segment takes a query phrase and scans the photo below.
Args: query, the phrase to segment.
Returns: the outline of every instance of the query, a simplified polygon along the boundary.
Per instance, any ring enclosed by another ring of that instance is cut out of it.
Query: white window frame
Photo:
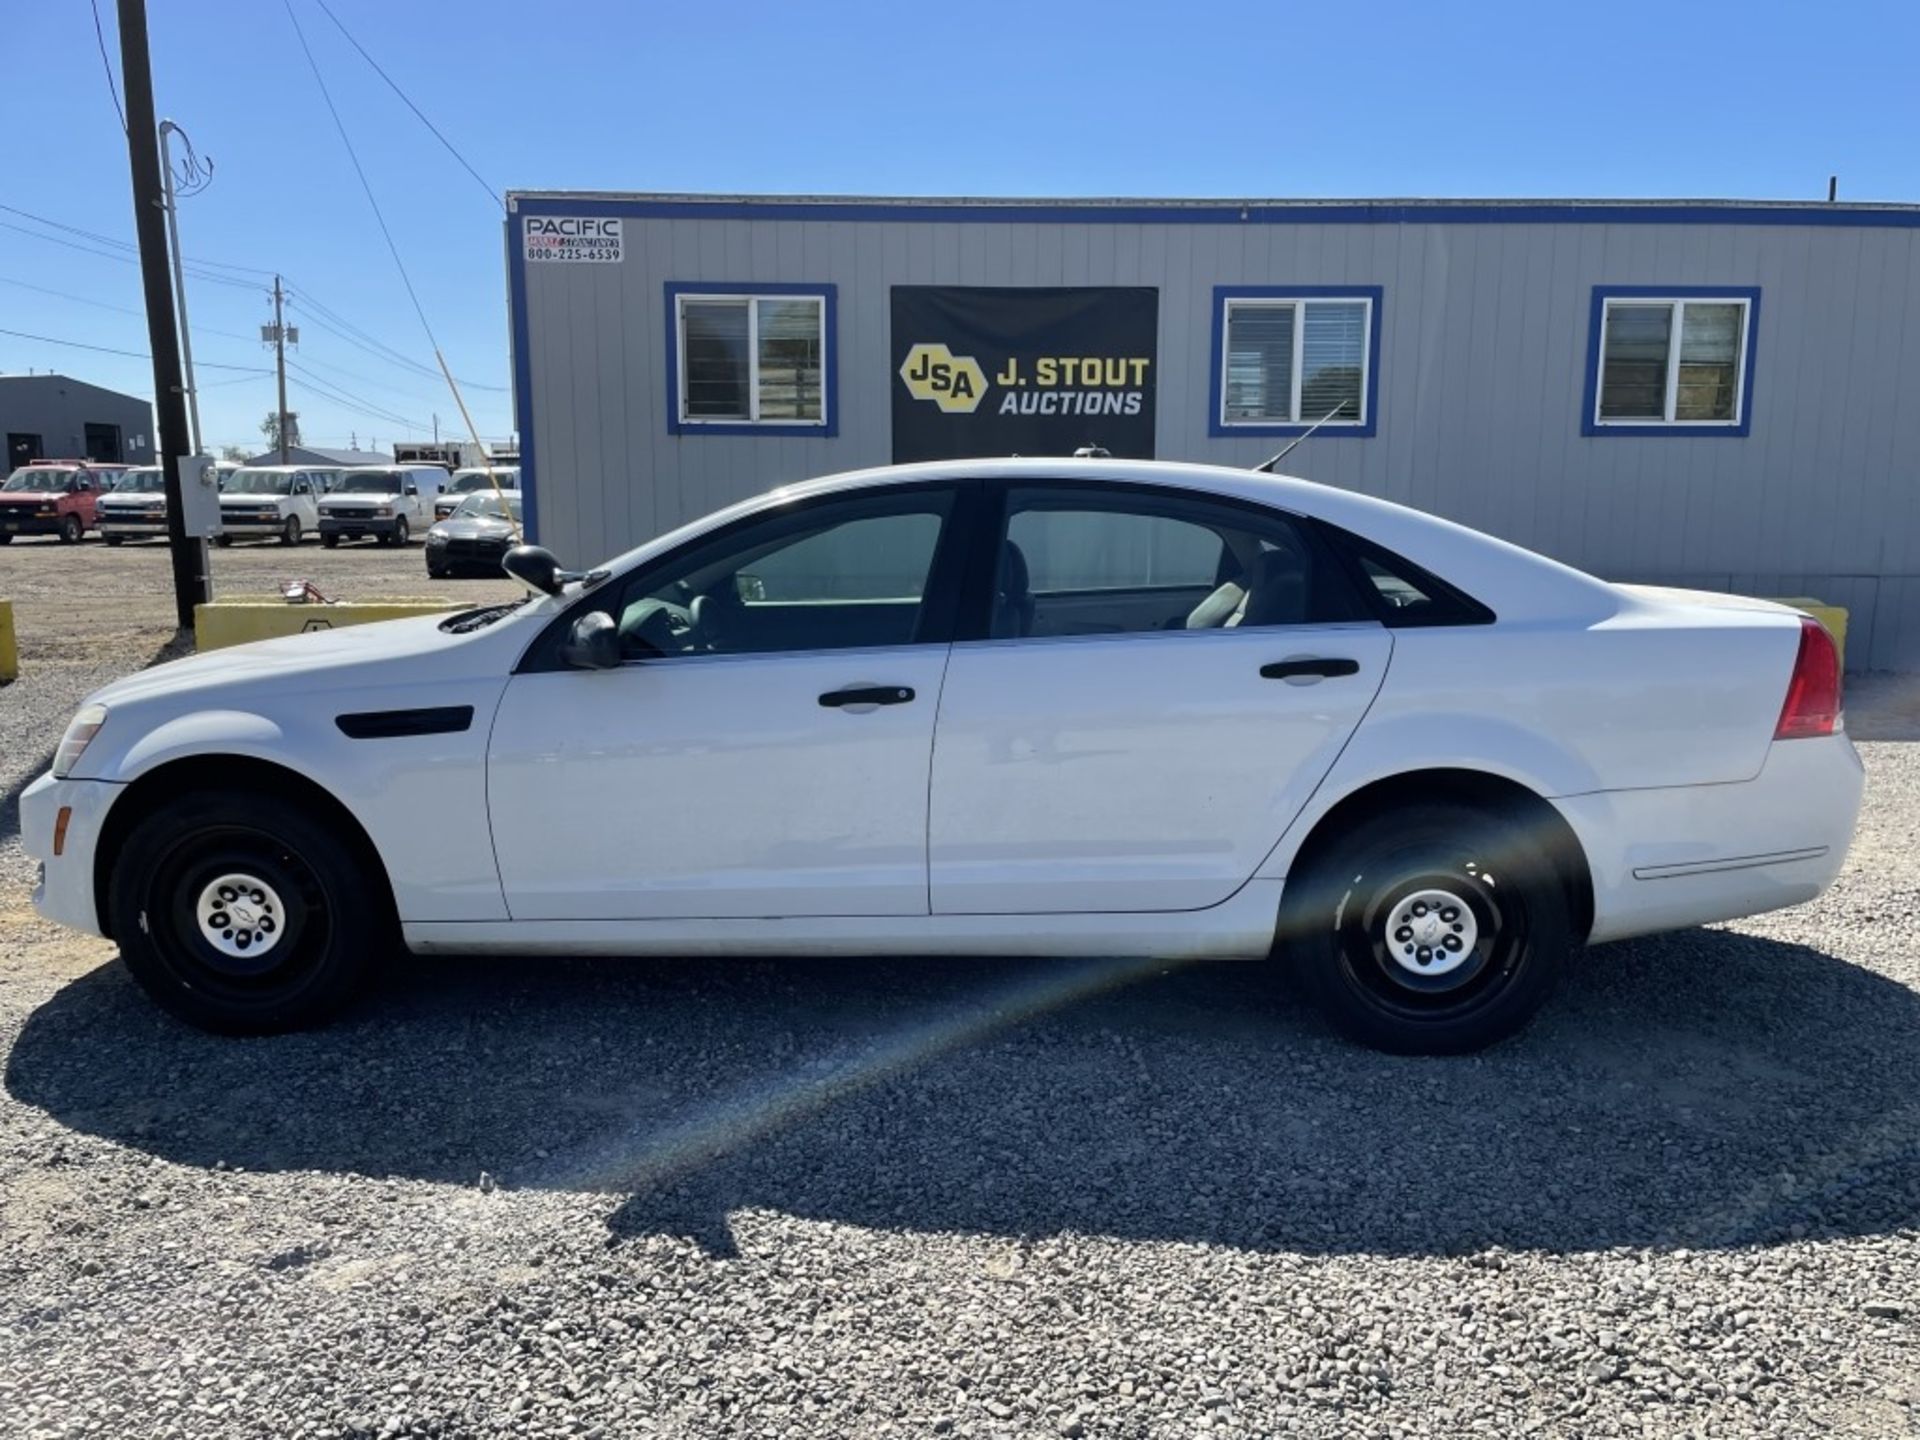
[[[675,295],[675,340],[678,365],[678,424],[684,427],[760,425],[784,427],[827,427],[829,398],[827,383],[827,322],[828,300],[824,292],[763,293],[739,292],[681,292]],[[817,307],[817,331],[821,360],[821,414],[817,417],[760,417],[760,372],[758,311],[762,302],[813,301]],[[708,304],[745,302],[748,315],[748,385],[749,413],[746,417],[690,416],[688,412],[689,367],[686,346],[685,311],[687,304]]]
[[[1364,306],[1359,405],[1359,415],[1352,419],[1335,418],[1326,420],[1323,429],[1363,428],[1369,421],[1374,308],[1372,295],[1225,296],[1221,321],[1221,351],[1218,358],[1220,385],[1218,422],[1222,428],[1262,428],[1314,425],[1321,418],[1300,416],[1304,372],[1304,307],[1312,304],[1355,305]],[[1239,308],[1291,308],[1296,311],[1292,339],[1290,413],[1292,417],[1228,418],[1228,363],[1231,350],[1231,328],[1234,309]]]
[[[1597,428],[1670,426],[1680,428],[1737,428],[1744,423],[1746,363],[1751,337],[1753,300],[1748,295],[1699,296],[1620,296],[1602,296],[1602,325],[1596,354],[1592,424]],[[1614,307],[1646,307],[1663,305],[1674,309],[1668,345],[1665,392],[1661,416],[1602,416],[1605,395],[1607,344]],[[1736,306],[1741,310],[1739,337],[1734,366],[1734,412],[1730,419],[1676,419],[1685,308],[1691,305]]]

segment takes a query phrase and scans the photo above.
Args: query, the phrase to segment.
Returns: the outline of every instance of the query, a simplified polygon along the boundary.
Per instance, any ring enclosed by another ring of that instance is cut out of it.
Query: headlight
[[[388,505],[384,505],[374,508],[372,513],[375,517],[384,518],[391,517],[393,513],[392,507]]]
[[[107,718],[107,708],[98,704],[89,704],[78,712],[68,726],[60,742],[52,767],[52,775],[58,779],[67,777],[97,734]]]

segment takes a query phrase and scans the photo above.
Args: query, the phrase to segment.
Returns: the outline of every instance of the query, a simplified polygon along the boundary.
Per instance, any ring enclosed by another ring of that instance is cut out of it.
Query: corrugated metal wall
[[[1448,215],[1376,223],[1180,223],[1089,218],[1057,220],[791,218],[791,204],[760,218],[704,218],[686,207],[520,196],[517,202],[555,214],[627,213],[620,264],[517,264],[518,218],[509,220],[524,438],[536,472],[539,537],[570,560],[594,560],[776,483],[890,460],[889,287],[895,284],[1150,285],[1160,288],[1158,443],[1160,457],[1251,465],[1284,441],[1207,434],[1213,286],[1379,284],[1384,291],[1377,436],[1316,435],[1294,452],[1287,470],[1448,516],[1606,576],[1772,594],[1813,594],[1851,609],[1850,666],[1920,670],[1920,233],[1909,220],[1808,224],[1783,208],[1772,223],[1669,220],[1654,206],[1628,218],[1504,221],[1495,207],[1468,224]],[[838,286],[838,437],[669,436],[665,397],[666,281],[829,282]],[[1761,288],[1750,434],[1746,437],[1583,437],[1580,422],[1594,285],[1741,285]]]

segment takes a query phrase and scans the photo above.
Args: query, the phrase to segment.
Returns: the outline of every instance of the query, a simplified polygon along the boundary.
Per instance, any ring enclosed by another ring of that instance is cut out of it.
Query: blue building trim
[[[601,195],[561,196],[544,194],[509,196],[513,214],[668,219],[862,221],[920,223],[1249,224],[1710,224],[1920,229],[1920,207],[1864,207],[1822,203],[1784,204],[1529,201],[1508,203],[1419,201],[1298,203],[1229,201],[1084,203],[1034,202],[910,201],[689,198],[627,199]]]
[[[1750,432],[1762,292],[1759,287],[1719,286],[1643,286],[1595,285],[1591,297],[1581,429],[1583,437],[1746,437]],[[1745,299],[1748,303],[1738,424],[1664,423],[1599,423],[1597,418],[1604,312],[1607,301],[1624,299]]]
[[[529,323],[522,222],[518,216],[510,213],[505,223],[507,254],[515,423],[520,449],[520,491],[522,503],[522,534],[528,544],[538,544],[538,488],[532,408],[532,378],[529,335]]]
[[[1363,424],[1327,425],[1315,432],[1317,438],[1371,438],[1377,431],[1381,336],[1383,325],[1383,286],[1351,286],[1306,285],[1286,286],[1218,285],[1213,288],[1209,388],[1208,436],[1213,437],[1278,437],[1302,435],[1312,428],[1317,416],[1293,423],[1225,423],[1223,417],[1225,316],[1228,301],[1238,299],[1333,298],[1371,300],[1366,391]]]
[[[789,437],[834,438],[838,433],[837,372],[837,286],[832,283],[669,281],[663,285],[666,361],[667,431],[673,435]],[[824,424],[682,421],[679,411],[678,297],[682,295],[799,295],[824,297],[822,402]]]

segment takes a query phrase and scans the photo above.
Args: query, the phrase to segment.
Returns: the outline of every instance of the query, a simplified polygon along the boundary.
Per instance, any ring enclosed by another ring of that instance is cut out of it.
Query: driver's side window
[[[613,611],[625,659],[676,655],[772,653],[904,645],[926,640],[927,591],[954,499],[951,489],[934,489],[872,497],[851,497],[807,504],[750,523],[644,570],[628,581]]]

